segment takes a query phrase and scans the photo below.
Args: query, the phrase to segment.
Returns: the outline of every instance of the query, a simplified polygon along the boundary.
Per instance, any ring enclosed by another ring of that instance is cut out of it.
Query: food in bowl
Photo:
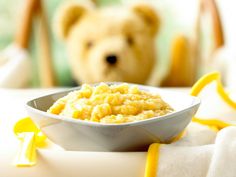
[[[82,85],[81,89],[71,92],[65,96],[59,99],[49,108],[47,112],[63,116],[84,120],[96,122],[109,123],[122,123],[138,121],[161,116],[173,112],[173,108],[168,104],[162,100],[162,99],[159,95],[139,89],[137,86],[133,85],[131,86],[127,84],[109,85],[102,83],[94,87],[87,84]]]

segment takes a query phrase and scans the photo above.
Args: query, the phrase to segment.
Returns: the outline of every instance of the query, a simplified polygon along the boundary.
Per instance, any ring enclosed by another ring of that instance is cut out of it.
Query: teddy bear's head
[[[155,63],[155,38],[159,25],[159,20],[154,10],[148,4],[137,5],[127,8],[108,7],[99,9],[91,8],[75,3],[70,3],[62,6],[58,11],[56,21],[56,30],[59,35],[66,43],[69,55],[73,75],[78,82],[87,83],[106,81],[121,81],[139,83],[144,83],[149,77]]]

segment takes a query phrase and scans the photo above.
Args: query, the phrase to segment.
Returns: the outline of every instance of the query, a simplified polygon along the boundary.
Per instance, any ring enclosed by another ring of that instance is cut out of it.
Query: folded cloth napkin
[[[214,144],[211,144],[213,139],[209,138],[205,145],[204,145],[202,141],[196,141],[192,142],[187,140],[192,136],[192,132],[188,134],[181,140],[177,143],[161,145],[159,149],[158,157],[159,156],[157,167],[156,176],[161,177],[225,177],[236,177],[236,127],[229,127],[225,128],[218,132]],[[212,130],[207,131],[203,130],[206,133],[205,136],[212,135]],[[201,136],[201,133],[198,134]]]
[[[208,126],[199,124],[200,123],[191,122],[188,126],[183,135],[178,141],[176,141],[170,145],[179,146],[197,146],[209,144],[214,144],[217,132],[217,130],[213,127]]]
[[[229,123],[227,118],[215,119],[205,119],[193,118],[193,120],[182,135],[178,141],[173,142],[170,144],[152,144],[149,148],[147,156],[146,173],[146,177],[223,177],[236,177],[236,130],[235,121],[235,112],[234,115]],[[216,81],[216,90],[223,101],[235,111],[236,105],[236,103],[224,89],[221,83],[219,73],[210,73],[199,80],[193,87],[191,91],[191,95],[196,96],[199,94],[204,87],[213,81]]]

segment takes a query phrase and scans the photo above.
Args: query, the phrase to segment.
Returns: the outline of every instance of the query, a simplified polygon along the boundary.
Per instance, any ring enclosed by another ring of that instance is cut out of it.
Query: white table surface
[[[100,176],[105,177],[143,177],[146,158],[146,152],[117,153],[101,152],[81,152],[65,151],[58,147],[50,143],[47,148],[38,150],[38,162],[36,166],[30,167],[18,168],[12,165],[16,152],[17,152],[18,142],[13,133],[12,129],[15,122],[19,119],[27,116],[24,105],[28,100],[39,96],[59,91],[64,89],[0,89],[0,177],[55,177],[53,176],[62,177],[96,177]],[[236,120],[236,111],[230,108],[222,102],[213,90],[213,88],[208,88],[204,94],[202,94],[203,105],[198,114],[207,117],[222,117],[226,120],[232,121]],[[189,88],[175,88],[174,91],[189,92]]]

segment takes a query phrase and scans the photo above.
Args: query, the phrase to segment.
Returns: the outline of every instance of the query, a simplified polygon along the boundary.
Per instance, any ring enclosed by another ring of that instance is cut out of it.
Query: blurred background
[[[159,81],[153,85],[162,86],[172,86],[176,87],[185,86],[190,86],[203,74],[217,69],[222,74],[225,85],[235,88],[236,82],[234,78],[236,73],[236,66],[235,62],[236,58],[235,50],[236,42],[236,24],[235,20],[236,14],[236,1],[227,0],[149,0],[145,2],[151,5],[159,15],[161,20],[160,30],[155,39],[158,63],[154,71]],[[0,0],[0,86],[4,88],[8,87],[12,88],[31,87],[66,87],[74,86],[74,79],[71,74],[71,69],[68,63],[68,56],[66,50],[65,44],[56,37],[53,28],[53,21],[55,14],[57,8],[67,0],[41,0],[40,4],[35,5],[40,7],[39,15],[34,16],[32,12],[26,13],[26,7],[30,0]],[[101,8],[112,5],[128,6],[139,1],[131,0],[96,0],[96,8]],[[30,59],[30,64],[25,61],[21,57]],[[87,3],[86,0],[76,0],[80,3]],[[15,43],[20,44],[20,47],[14,47]],[[191,74],[191,78],[185,78]]]

